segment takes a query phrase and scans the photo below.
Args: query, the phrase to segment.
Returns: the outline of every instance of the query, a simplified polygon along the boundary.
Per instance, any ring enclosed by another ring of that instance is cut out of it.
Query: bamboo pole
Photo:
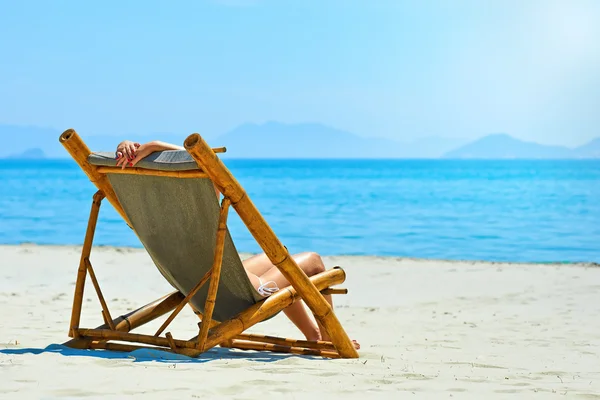
[[[249,341],[233,340],[231,345],[227,347],[245,350],[270,351],[273,352],[315,356],[319,356],[329,358],[340,358],[340,355],[336,351],[298,347],[287,346],[268,343],[262,343]]]
[[[129,167],[123,168],[119,167],[99,166],[97,168],[97,172],[101,174],[121,174],[134,175],[157,176],[165,177],[186,178],[207,178],[207,174],[200,170],[169,171],[155,170],[136,167]]]
[[[225,240],[227,231],[227,220],[229,208],[231,203],[229,199],[226,197],[222,200],[218,223],[216,237],[215,249],[210,283],[207,296],[204,307],[204,316],[202,320],[198,337],[198,343],[197,348],[203,352],[211,323],[220,279]]]
[[[107,199],[127,223],[130,227],[131,224],[124,211],[106,175],[101,174],[97,171],[97,167],[88,162],[88,158],[91,153],[87,146],[73,129],[68,129],[61,134],[59,141],[81,168],[90,180],[99,190],[103,192]]]
[[[104,324],[108,325],[110,328],[114,330],[114,322],[111,320],[109,320],[104,310],[101,310],[101,314],[103,318]]]
[[[180,291],[175,291],[161,298],[117,319],[116,330],[121,331],[130,331],[136,328],[154,320],[174,309],[184,296]],[[123,319],[120,322],[119,319]]]
[[[69,333],[69,337],[76,337],[76,333],[79,326],[84,292],[87,268],[85,260],[89,258],[91,252],[95,230],[102,199],[103,199],[104,195],[100,190],[94,194],[84,241],[78,269],[73,302],[71,319]]]
[[[293,303],[300,296],[296,289],[290,286],[280,290],[264,300],[242,312],[235,317],[227,321],[222,322],[213,329],[212,328],[204,349],[208,349],[232,339],[257,323],[261,322],[274,315]],[[340,268],[336,268],[316,275],[310,278],[313,284],[320,290],[330,286],[342,283],[345,279],[345,272]]]
[[[103,341],[101,342],[92,342],[88,348],[95,349],[100,349],[112,351],[125,352],[130,352],[142,349],[163,351],[172,353],[181,354],[191,357],[197,357],[199,353],[195,350],[191,350],[182,348],[177,348],[177,353],[168,347],[146,346],[133,345],[129,344],[117,343]]]
[[[190,300],[200,289],[206,282],[211,276],[212,270],[209,270],[202,278],[199,282],[188,294],[179,304],[167,319],[156,332],[154,336],[159,336],[163,332]]]
[[[170,340],[166,338],[151,336],[152,335],[137,334],[125,332],[115,331],[107,329],[78,329],[80,336],[96,339],[124,341],[127,342],[136,342],[165,347],[170,348]],[[197,350],[195,341],[191,340],[188,341],[175,339],[172,338],[172,343],[174,343],[177,348],[185,348]]]
[[[344,288],[328,288],[320,292],[324,295],[331,295],[344,294],[344,295],[348,293],[348,289]]]
[[[156,347],[134,345],[118,343],[114,343],[103,341],[99,342],[91,342],[89,348],[92,349],[100,349],[113,351],[128,352],[134,351],[140,349],[160,349]]]
[[[178,351],[178,349],[176,345],[173,337],[171,333],[169,332],[167,332],[165,336],[166,336],[167,340],[168,340],[169,346],[173,352],[177,353]]]
[[[192,134],[184,142],[185,148],[207,174],[222,194],[230,199],[233,206],[249,230],[270,260],[293,286],[321,324],[326,330],[342,358],[358,358],[358,354],[352,343],[329,304],[310,281],[307,276],[297,265],[250,199],[241,186],[226,167],[199,134]]]
[[[115,326],[112,319],[108,306],[105,300],[96,277],[89,258],[85,258],[84,262],[87,268],[87,272],[88,272],[91,279],[99,300],[101,305],[103,314],[106,322],[112,330],[115,330]]]
[[[100,342],[92,342],[89,347],[91,349],[98,349],[114,351],[125,352],[129,352],[141,349],[146,349],[159,350],[170,351],[170,349],[160,348],[161,347],[143,346],[126,344],[120,343],[115,343],[102,341]]]
[[[180,292],[176,291],[141,307],[129,313],[112,320],[115,326],[115,330],[127,332],[145,324],[171,311],[185,298]],[[80,338],[74,339],[62,344],[73,348],[86,348],[90,347],[92,340]],[[95,329],[108,329],[110,325],[104,324]]]
[[[323,341],[310,341],[276,337],[257,334],[245,334],[243,333],[234,337],[233,340],[240,340],[274,344],[276,345],[292,347],[299,347],[323,350],[330,350],[335,351],[335,348],[331,342]]]

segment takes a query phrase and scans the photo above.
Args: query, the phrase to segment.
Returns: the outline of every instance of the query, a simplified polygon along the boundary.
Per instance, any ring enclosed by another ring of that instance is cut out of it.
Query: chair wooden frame
[[[69,331],[70,340],[65,345],[76,348],[103,349],[118,351],[130,351],[140,348],[156,348],[195,357],[215,346],[252,350],[269,351],[336,358],[359,358],[356,349],[323,294],[345,294],[348,290],[331,287],[345,281],[345,272],[340,268],[335,268],[309,278],[298,266],[257,209],[241,186],[216,154],[224,152],[224,148],[211,149],[199,134],[192,134],[184,141],[184,146],[197,164],[200,170],[167,172],[138,168],[119,169],[92,165],[88,161],[90,150],[74,130],[68,128],[59,138],[60,142],[98,189],[93,199],[78,270]],[[128,314],[113,319],[103,295],[90,259],[95,230],[102,200],[106,198],[127,223],[131,225],[107,177],[107,173],[121,173],[188,178],[209,178],[223,195],[217,231],[216,245],[212,268],[186,296],[178,291],[173,292]],[[281,271],[291,285],[252,306],[229,320],[220,322],[212,320],[220,274],[229,207],[235,210],[272,263]],[[248,328],[274,315],[300,298],[304,301],[330,336],[332,342],[299,340],[244,333]],[[164,337],[160,336],[199,289],[210,280],[203,316],[198,310],[194,310],[201,320],[198,335],[188,340],[174,339],[169,331]],[[101,305],[104,323],[93,330],[79,327],[86,278],[89,274]],[[130,331],[170,312],[171,314],[154,335],[136,334]]]

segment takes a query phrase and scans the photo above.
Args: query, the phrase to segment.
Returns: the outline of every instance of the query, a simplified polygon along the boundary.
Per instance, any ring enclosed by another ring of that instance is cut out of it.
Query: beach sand
[[[150,399],[225,398],[263,399],[268,398],[463,398],[476,399],[573,397],[579,399],[600,399],[600,268],[594,265],[538,265],[473,262],[428,261],[378,257],[325,257],[327,266],[341,265],[347,272],[348,296],[335,296],[336,312],[351,337],[361,342],[360,359],[334,360],[217,348],[194,360],[161,352],[122,353],[73,350],[55,346],[66,340],[80,247],[20,246],[0,246],[0,398],[90,398],[118,399],[133,395]],[[94,248],[91,260],[114,318],[171,291],[142,249]],[[301,336],[282,314],[255,327],[250,331],[297,338]],[[101,324],[100,307],[92,286],[87,284],[81,327],[94,327]],[[197,334],[196,317],[186,308],[170,328],[176,338],[188,338]],[[139,330],[151,333],[163,319]]]

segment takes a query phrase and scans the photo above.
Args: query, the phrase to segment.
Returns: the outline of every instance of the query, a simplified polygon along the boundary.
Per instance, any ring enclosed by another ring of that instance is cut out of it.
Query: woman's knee
[[[307,252],[305,253],[301,253],[297,258],[299,262],[301,268],[308,276],[312,276],[320,273],[325,271],[325,266],[321,257],[318,253],[314,252]]]

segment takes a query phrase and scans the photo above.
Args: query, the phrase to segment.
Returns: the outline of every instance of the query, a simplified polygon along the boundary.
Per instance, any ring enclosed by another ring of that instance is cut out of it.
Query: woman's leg
[[[251,257],[243,262],[252,283],[257,288],[263,283],[273,281],[281,289],[290,285],[290,283],[270,261],[264,254]],[[325,330],[320,324],[316,325],[314,321],[310,317],[308,312],[302,301],[297,301],[283,311],[305,336],[309,340],[330,340],[329,336]],[[315,253],[303,253],[292,256],[298,265],[309,277],[325,271],[325,267],[320,256]],[[325,299],[332,305],[331,295],[324,295]]]
[[[297,254],[292,256],[300,268],[305,272],[307,276],[311,277],[325,271],[325,266],[321,258],[317,253],[311,252]],[[291,285],[276,267],[273,267],[260,276],[260,277],[263,282],[274,281],[280,289]],[[313,321],[309,316],[303,301],[298,301],[299,307],[301,306],[304,315],[306,315],[306,319],[309,319],[314,330],[318,326],[316,337],[316,339],[308,339],[311,340],[321,340],[330,341],[330,337],[322,325],[315,319],[318,325],[316,327]],[[327,302],[333,307],[331,295],[324,295]],[[300,319],[299,315],[293,317]],[[297,314],[301,314],[299,310]]]
[[[274,267],[274,266],[270,261],[268,257],[264,253],[262,254],[255,255],[247,259],[243,260],[243,265],[245,269],[255,275],[260,277],[270,269]]]

